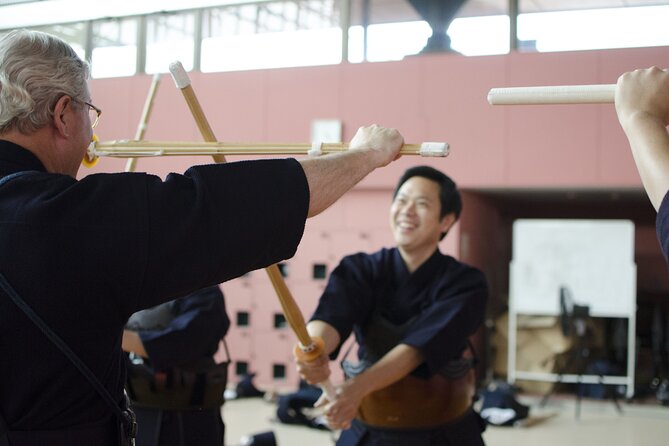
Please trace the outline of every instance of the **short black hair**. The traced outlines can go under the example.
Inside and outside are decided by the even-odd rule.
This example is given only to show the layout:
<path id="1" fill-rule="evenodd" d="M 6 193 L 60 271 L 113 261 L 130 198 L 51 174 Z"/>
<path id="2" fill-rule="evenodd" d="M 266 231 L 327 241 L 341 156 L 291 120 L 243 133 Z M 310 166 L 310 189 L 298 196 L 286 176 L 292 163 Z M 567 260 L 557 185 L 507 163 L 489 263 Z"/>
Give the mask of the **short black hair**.
<path id="1" fill-rule="evenodd" d="M 442 172 L 430 166 L 416 166 L 407 169 L 399 180 L 393 195 L 394 200 L 399 190 L 404 183 L 411 178 L 417 176 L 431 180 L 437 183 L 440 187 L 440 192 L 439 194 L 441 207 L 440 214 L 440 219 L 452 212 L 458 220 L 462 210 L 462 202 L 460 194 L 456 184 L 452 179 Z M 443 239 L 446 234 L 444 231 L 439 239 Z"/>

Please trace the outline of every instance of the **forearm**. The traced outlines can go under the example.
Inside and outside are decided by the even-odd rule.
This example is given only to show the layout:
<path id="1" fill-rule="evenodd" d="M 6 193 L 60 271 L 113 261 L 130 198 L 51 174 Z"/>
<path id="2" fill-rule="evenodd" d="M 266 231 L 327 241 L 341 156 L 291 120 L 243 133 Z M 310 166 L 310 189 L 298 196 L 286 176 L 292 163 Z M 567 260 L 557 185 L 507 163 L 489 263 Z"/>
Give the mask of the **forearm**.
<path id="1" fill-rule="evenodd" d="M 308 216 L 313 217 L 327 208 L 368 174 L 381 165 L 378 154 L 373 149 L 363 149 L 305 159 L 300 161 L 303 168 L 309 185 L 310 197 Z"/>
<path id="2" fill-rule="evenodd" d="M 394 129 L 390 129 L 373 125 L 359 128 L 349 145 L 349 150 L 341 153 L 306 159 L 300 161 L 305 173 L 309 186 L 310 196 L 309 217 L 315 216 L 331 205 L 346 192 L 376 168 L 384 166 L 398 158 L 400 149 L 403 143 L 403 137 Z"/>
<path id="3" fill-rule="evenodd" d="M 389 386 L 410 374 L 415 369 L 424 361 L 423 356 L 417 348 L 404 344 L 399 344 L 390 351 L 371 367 L 353 379 L 352 386 L 362 395 L 367 395 L 375 391 Z"/>
<path id="4" fill-rule="evenodd" d="M 324 342 L 324 351 L 325 355 L 328 355 L 336 349 L 340 342 L 340 336 L 337 330 L 329 324 L 323 321 L 317 320 L 312 320 L 307 325 L 307 331 L 311 337 L 320 337 Z"/>
<path id="5" fill-rule="evenodd" d="M 669 73 L 656 67 L 646 69 L 636 70 L 624 74 L 619 77 L 616 88 L 615 103 L 616 111 L 621 125 L 627 137 L 641 178 L 647 193 L 655 209 L 659 208 L 661 202 L 669 187 L 669 139 L 666 128 L 669 123 Z"/>
<path id="6" fill-rule="evenodd" d="M 628 139 L 637 168 L 645 189 L 654 208 L 658 210 L 663 198 L 669 189 L 669 135 L 662 121 L 655 117 L 638 113 L 621 122 L 624 131 Z"/>

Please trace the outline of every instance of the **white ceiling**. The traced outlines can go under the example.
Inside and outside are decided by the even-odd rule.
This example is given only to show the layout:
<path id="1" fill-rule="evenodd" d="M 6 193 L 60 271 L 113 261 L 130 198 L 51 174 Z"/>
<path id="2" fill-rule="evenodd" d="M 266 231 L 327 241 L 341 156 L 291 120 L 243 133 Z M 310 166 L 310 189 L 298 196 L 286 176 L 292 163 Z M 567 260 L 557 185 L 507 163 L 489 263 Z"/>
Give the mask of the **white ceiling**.
<path id="1" fill-rule="evenodd" d="M 89 0 L 0 0 L 0 29 L 36 26 L 51 23 L 67 23 L 90 20 L 105 17 L 116 17 L 145 14 L 163 11 L 176 11 L 218 5 L 233 5 L 268 2 L 272 0 Z M 519 13 L 526 13 L 568 10 L 658 5 L 669 4 L 669 1 L 653 0 L 517 0 Z M 422 19 L 407 0 L 369 0 L 370 9 L 369 23 L 399 22 Z M 456 15 L 460 17 L 508 14 L 510 0 L 468 0 Z M 351 24 L 358 24 L 362 22 L 362 5 L 364 0 L 351 0 Z"/>

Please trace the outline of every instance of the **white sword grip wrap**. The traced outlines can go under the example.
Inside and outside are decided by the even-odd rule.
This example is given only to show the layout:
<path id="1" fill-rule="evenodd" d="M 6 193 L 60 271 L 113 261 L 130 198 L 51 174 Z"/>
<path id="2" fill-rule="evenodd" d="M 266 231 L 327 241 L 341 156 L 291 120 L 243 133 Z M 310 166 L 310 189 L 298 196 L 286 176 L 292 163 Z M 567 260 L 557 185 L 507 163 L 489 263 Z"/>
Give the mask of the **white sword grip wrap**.
<path id="1" fill-rule="evenodd" d="M 186 71 L 180 61 L 176 61 L 169 64 L 169 69 L 171 73 L 176 86 L 180 89 L 190 86 L 190 80 Z"/>
<path id="2" fill-rule="evenodd" d="M 446 157 L 449 152 L 449 147 L 448 143 L 440 142 L 425 142 L 421 144 L 419 152 L 420 156 L 441 157 Z"/>
<path id="3" fill-rule="evenodd" d="M 308 156 L 315 157 L 319 156 L 323 154 L 322 147 L 322 142 L 312 142 L 311 148 L 307 153 Z"/>
<path id="4" fill-rule="evenodd" d="M 491 105 L 521 105 L 544 104 L 586 104 L 613 103 L 615 94 L 616 84 L 599 84 L 594 85 L 550 86 L 528 87 L 493 88 L 489 91 L 487 99 Z"/>

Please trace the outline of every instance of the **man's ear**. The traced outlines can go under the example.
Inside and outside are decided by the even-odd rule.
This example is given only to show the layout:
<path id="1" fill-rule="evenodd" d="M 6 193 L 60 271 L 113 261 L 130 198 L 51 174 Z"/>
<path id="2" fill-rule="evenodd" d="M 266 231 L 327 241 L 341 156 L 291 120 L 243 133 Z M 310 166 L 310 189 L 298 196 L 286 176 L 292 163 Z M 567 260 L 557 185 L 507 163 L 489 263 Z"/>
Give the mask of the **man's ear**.
<path id="1" fill-rule="evenodd" d="M 457 220 L 457 219 L 454 213 L 450 213 L 442 217 L 440 224 L 441 233 L 445 233 L 449 231 L 452 226 L 454 225 Z"/>
<path id="2" fill-rule="evenodd" d="M 63 95 L 55 104 L 53 115 L 53 125 L 55 130 L 63 137 L 68 137 L 70 132 L 69 125 L 71 117 L 67 114 L 72 112 L 72 101 L 71 97 L 67 95 Z"/>

